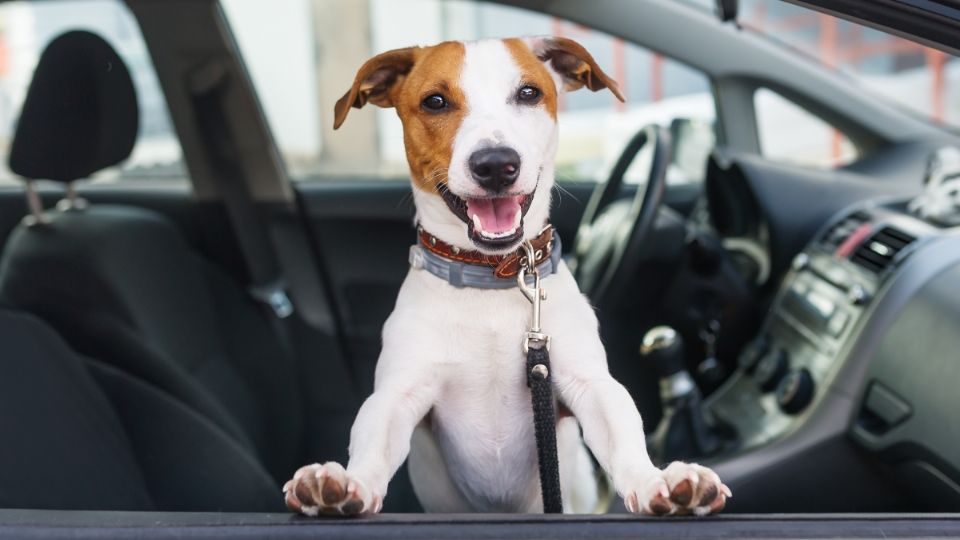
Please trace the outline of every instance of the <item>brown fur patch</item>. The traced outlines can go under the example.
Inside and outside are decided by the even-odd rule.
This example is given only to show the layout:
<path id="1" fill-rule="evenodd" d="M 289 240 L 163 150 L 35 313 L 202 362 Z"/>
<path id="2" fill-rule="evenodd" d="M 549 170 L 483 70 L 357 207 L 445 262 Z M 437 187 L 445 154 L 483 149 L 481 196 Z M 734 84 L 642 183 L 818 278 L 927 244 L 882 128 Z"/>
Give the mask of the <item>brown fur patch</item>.
<path id="1" fill-rule="evenodd" d="M 415 62 L 420 49 L 415 47 L 396 49 L 382 53 L 370 59 L 361 66 L 350 89 L 336 102 L 334 110 L 334 129 L 338 129 L 345 120 L 350 108 L 361 108 L 368 102 L 383 107 L 390 107 L 394 106 L 392 90 L 398 86 Z"/>
<path id="2" fill-rule="evenodd" d="M 543 63 L 521 39 L 515 38 L 503 39 L 503 41 L 523 75 L 523 84 L 529 84 L 535 86 L 541 91 L 542 97 L 538 105 L 546 109 L 555 121 L 557 114 L 557 101 L 558 91 L 553 78 Z"/>
<path id="3" fill-rule="evenodd" d="M 698 506 L 708 506 L 712 504 L 716 499 L 719 494 L 719 490 L 716 485 L 711 483 L 705 488 L 703 490 L 697 503 Z"/>
<path id="4" fill-rule="evenodd" d="M 649 508 L 652 513 L 656 515 L 667 515 L 672 511 L 673 507 L 669 502 L 659 495 L 656 495 L 653 499 L 649 504 Z"/>
<path id="5" fill-rule="evenodd" d="M 725 507 L 726 499 L 725 497 L 717 497 L 714 501 L 710 506 L 710 514 L 714 514 L 719 512 Z"/>
<path id="6" fill-rule="evenodd" d="M 619 89 L 619 85 L 601 69 L 595 60 L 583 46 L 571 39 L 560 37 L 545 38 L 542 44 L 543 49 L 537 52 L 540 59 L 551 63 L 552 67 L 565 79 L 565 90 L 575 90 L 584 86 L 593 91 L 597 91 L 607 88 L 623 103 L 625 98 Z"/>
<path id="7" fill-rule="evenodd" d="M 675 503 L 681 506 L 685 507 L 689 505 L 693 498 L 694 493 L 693 486 L 690 480 L 684 479 L 674 487 L 670 495 L 670 499 Z"/>
<path id="8" fill-rule="evenodd" d="M 352 86 L 335 105 L 334 128 L 339 127 L 344 121 L 350 108 L 361 108 L 368 102 L 383 107 L 395 107 L 403 125 L 405 150 L 415 188 L 439 196 L 437 185 L 446 181 L 453 150 L 454 139 L 469 109 L 466 96 L 459 83 L 465 55 L 464 43 L 451 41 L 428 47 L 413 47 L 385 52 L 371 59 L 361 67 Z M 556 120 L 558 89 L 543 61 L 549 61 L 560 68 L 572 88 L 585 85 L 594 91 L 609 87 L 619 99 L 623 99 L 615 82 L 603 73 L 589 54 L 578 43 L 562 38 L 545 39 L 546 49 L 534 51 L 521 39 L 512 38 L 502 40 L 524 76 L 524 82 L 540 89 L 542 96 L 540 104 Z M 435 93 L 443 95 L 450 107 L 439 113 L 424 110 L 421 106 L 423 99 Z"/>
<path id="9" fill-rule="evenodd" d="M 344 492 L 340 483 L 333 479 L 328 477 L 325 480 L 321 489 L 321 497 L 324 503 L 328 505 L 334 505 L 341 501 L 344 497 Z"/>
<path id="10" fill-rule="evenodd" d="M 415 187 L 429 193 L 436 193 L 437 183 L 445 181 L 453 151 L 453 142 L 469 107 L 464 92 L 459 86 L 459 80 L 465 54 L 464 44 L 457 42 L 445 42 L 418 51 L 416 62 L 401 85 L 395 89 L 394 104 L 403 125 L 405 150 Z M 424 110 L 421 106 L 423 99 L 435 93 L 443 95 L 448 103 L 448 109 L 439 113 Z"/>
<path id="11" fill-rule="evenodd" d="M 342 505 L 341 510 L 344 515 L 355 515 L 360 513 L 363 509 L 363 501 L 354 498 L 349 500 Z"/>
<path id="12" fill-rule="evenodd" d="M 311 506 L 316 505 L 312 491 L 306 481 L 301 481 L 296 486 L 294 492 L 295 496 L 300 502 Z"/>

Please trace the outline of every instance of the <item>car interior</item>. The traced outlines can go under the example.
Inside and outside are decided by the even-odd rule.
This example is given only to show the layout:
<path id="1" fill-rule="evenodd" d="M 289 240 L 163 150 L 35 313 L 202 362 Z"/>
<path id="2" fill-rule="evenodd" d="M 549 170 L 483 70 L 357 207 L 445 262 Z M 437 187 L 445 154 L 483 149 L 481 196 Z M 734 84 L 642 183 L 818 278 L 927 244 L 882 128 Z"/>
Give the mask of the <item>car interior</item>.
<path id="1" fill-rule="evenodd" d="M 408 268 L 408 248 L 415 240 L 409 181 L 331 175 L 322 181 L 292 181 L 228 14 L 218 0 L 125 0 L 151 60 L 185 163 L 184 183 L 96 180 L 129 160 L 143 129 L 137 74 L 104 36 L 80 25 L 44 43 L 30 76 L 4 159 L 16 181 L 0 188 L 0 509 L 279 514 L 228 523 L 226 534 L 288 521 L 280 487 L 299 466 L 317 461 L 346 461 L 350 423 L 372 386 L 382 327 Z M 735 493 L 724 514 L 956 512 L 960 505 L 960 424 L 956 423 L 960 308 L 960 202 L 949 182 L 960 176 L 959 132 L 867 95 L 839 74 L 681 0 L 647 0 L 617 9 L 593 9 L 575 1 L 508 0 L 496 3 L 585 25 L 658 51 L 707 74 L 716 114 L 703 149 L 703 124 L 686 118 L 632 125 L 598 181 L 574 178 L 560 183 L 552 216 L 568 264 L 597 311 L 612 373 L 626 386 L 644 418 L 651 453 L 658 464 L 690 459 L 711 465 Z M 772 159 L 762 151 L 754 96 L 768 89 L 835 127 L 857 156 L 837 167 L 809 167 Z M 402 467 L 384 502 L 385 513 L 422 513 Z M 675 182 L 672 177 L 690 154 L 702 182 Z M 26 523 L 56 523 L 55 514 L 5 515 Z M 668 29 L 681 25 L 698 40 L 677 40 Z M 617 500 L 605 511 L 624 513 Z"/>

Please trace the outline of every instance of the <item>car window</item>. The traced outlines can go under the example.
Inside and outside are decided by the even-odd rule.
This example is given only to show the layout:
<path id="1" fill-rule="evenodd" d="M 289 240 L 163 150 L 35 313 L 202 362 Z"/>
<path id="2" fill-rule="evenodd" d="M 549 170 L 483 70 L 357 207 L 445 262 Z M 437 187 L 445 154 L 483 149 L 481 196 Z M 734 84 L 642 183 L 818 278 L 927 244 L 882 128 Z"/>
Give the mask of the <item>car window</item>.
<path id="1" fill-rule="evenodd" d="M 754 95 L 754 101 L 761 154 L 768 159 L 801 165 L 822 168 L 832 168 L 848 164 L 855 160 L 858 154 L 850 139 L 840 131 L 817 116 L 777 93 L 765 88 L 759 88 Z"/>
<path id="2" fill-rule="evenodd" d="M 59 35 L 72 30 L 86 30 L 96 33 L 110 43 L 126 63 L 136 88 L 140 113 L 138 139 L 130 157 L 122 164 L 97 173 L 92 180 L 99 182 L 153 179 L 185 179 L 181 148 L 173 130 L 166 104 L 141 33 L 132 14 L 120 0 L 51 0 L 43 2 L 10 1 L 0 4 L 0 157 L 0 184 L 16 183 L 17 177 L 8 168 L 7 157 L 21 107 L 38 61 L 47 44 Z"/>
<path id="3" fill-rule="evenodd" d="M 400 122 L 393 110 L 378 110 L 352 116 L 336 134 L 331 130 L 333 105 L 344 92 L 361 64 L 373 54 L 394 48 L 442 41 L 530 35 L 560 35 L 580 41 L 619 83 L 628 101 L 620 103 L 608 92 L 581 91 L 564 94 L 560 101 L 560 138 L 557 159 L 557 180 L 596 180 L 604 176 L 631 136 L 646 124 L 655 122 L 669 127 L 675 120 L 713 126 L 715 109 L 709 80 L 703 73 L 640 47 L 600 32 L 553 17 L 516 8 L 469 0 L 371 0 L 367 2 L 336 0 L 293 0 L 277 3 L 224 0 L 224 7 L 291 177 L 298 180 L 334 179 L 349 176 L 395 179 L 408 176 Z M 670 172 L 671 183 L 699 181 L 704 167 L 677 166 Z M 639 166 L 627 174 L 628 182 L 643 179 Z"/>
<path id="4" fill-rule="evenodd" d="M 946 53 L 858 24 L 778 0 L 741 0 L 739 21 L 742 26 L 759 33 L 817 60 L 828 68 L 840 70 L 858 82 L 865 93 L 876 95 L 938 123 L 960 128 L 960 60 Z"/>

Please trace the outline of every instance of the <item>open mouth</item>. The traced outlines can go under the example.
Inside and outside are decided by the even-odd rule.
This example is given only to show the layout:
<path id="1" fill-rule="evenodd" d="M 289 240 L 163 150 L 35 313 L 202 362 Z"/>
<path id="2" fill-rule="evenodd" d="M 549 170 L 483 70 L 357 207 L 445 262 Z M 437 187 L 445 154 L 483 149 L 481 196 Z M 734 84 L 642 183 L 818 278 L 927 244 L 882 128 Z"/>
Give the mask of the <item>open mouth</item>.
<path id="1" fill-rule="evenodd" d="M 522 238 L 523 220 L 533 198 L 533 194 L 510 194 L 499 196 L 476 198 L 462 198 L 452 193 L 446 185 L 441 185 L 439 189 L 443 199 L 451 211 L 468 225 L 468 237 L 480 247 L 495 248 L 502 248 L 518 242 Z"/>

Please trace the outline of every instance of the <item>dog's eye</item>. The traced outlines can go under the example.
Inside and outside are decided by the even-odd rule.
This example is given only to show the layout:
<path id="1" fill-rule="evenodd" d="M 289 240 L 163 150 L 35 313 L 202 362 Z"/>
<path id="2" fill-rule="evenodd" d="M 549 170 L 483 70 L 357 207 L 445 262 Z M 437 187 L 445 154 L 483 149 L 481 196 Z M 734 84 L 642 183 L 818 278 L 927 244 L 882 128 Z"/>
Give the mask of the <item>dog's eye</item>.
<path id="1" fill-rule="evenodd" d="M 537 87 L 526 85 L 518 89 L 517 96 L 518 101 L 522 103 L 532 103 L 538 100 L 541 96 L 541 92 Z"/>
<path id="2" fill-rule="evenodd" d="M 448 105 L 447 101 L 441 94 L 432 94 L 424 99 L 421 106 L 430 111 L 436 112 L 445 109 Z"/>

